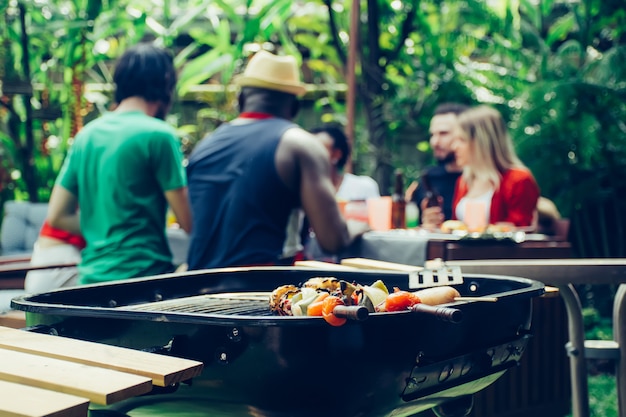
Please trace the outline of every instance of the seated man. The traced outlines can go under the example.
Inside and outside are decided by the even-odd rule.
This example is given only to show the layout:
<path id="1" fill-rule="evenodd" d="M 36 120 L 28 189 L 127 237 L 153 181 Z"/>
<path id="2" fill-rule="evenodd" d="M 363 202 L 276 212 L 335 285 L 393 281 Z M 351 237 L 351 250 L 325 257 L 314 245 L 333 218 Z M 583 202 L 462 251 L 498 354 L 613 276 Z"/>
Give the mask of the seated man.
<path id="1" fill-rule="evenodd" d="M 44 222 L 38 238 L 34 244 L 31 259 L 31 264 L 37 266 L 58 263 L 76 264 L 80 263 L 82 250 L 86 244 L 82 236 L 51 227 L 48 222 Z M 28 271 L 26 276 L 24 287 L 27 293 L 40 293 L 63 287 L 70 287 L 78 284 L 78 269 L 74 266 L 63 267 Z"/>
<path id="2" fill-rule="evenodd" d="M 456 163 L 455 155 L 452 149 L 453 132 L 457 125 L 458 116 L 470 107 L 457 103 L 443 103 L 436 107 L 429 126 L 430 143 L 437 165 L 424 169 L 422 182 L 413 182 L 406 191 L 406 200 L 415 202 L 420 210 L 423 224 L 425 217 L 444 215 L 439 219 L 439 223 L 452 218 L 452 204 L 455 185 L 462 172 L 462 168 Z M 439 201 L 435 206 L 442 207 L 432 207 L 427 200 L 427 193 L 430 191 L 434 192 Z"/>
<path id="3" fill-rule="evenodd" d="M 330 159 L 332 170 L 332 177 L 336 190 L 336 199 L 346 201 L 364 200 L 380 196 L 379 186 L 373 178 L 366 176 L 358 176 L 344 171 L 344 167 L 350 156 L 351 150 L 347 137 L 340 127 L 333 125 L 324 125 L 310 130 L 310 132 L 320 139 L 327 149 L 330 155 Z"/>
<path id="4" fill-rule="evenodd" d="M 190 156 L 187 170 L 191 207 L 194 223 L 188 258 L 189 269 L 196 269 L 231 266 L 281 264 L 292 264 L 293 258 L 284 255 L 285 243 L 293 238 L 286 232 L 297 233 L 297 228 L 287 228 L 292 212 L 302 207 L 322 247 L 331 252 L 339 251 L 349 245 L 364 230 L 361 225 L 349 226 L 340 214 L 336 201 L 327 151 L 316 138 L 291 121 L 298 111 L 298 96 L 304 93 L 295 59 L 289 56 L 277 56 L 262 50 L 251 58 L 243 74 L 238 80 L 241 90 L 239 97 L 240 115 L 229 123 L 225 123 L 198 143 Z"/>

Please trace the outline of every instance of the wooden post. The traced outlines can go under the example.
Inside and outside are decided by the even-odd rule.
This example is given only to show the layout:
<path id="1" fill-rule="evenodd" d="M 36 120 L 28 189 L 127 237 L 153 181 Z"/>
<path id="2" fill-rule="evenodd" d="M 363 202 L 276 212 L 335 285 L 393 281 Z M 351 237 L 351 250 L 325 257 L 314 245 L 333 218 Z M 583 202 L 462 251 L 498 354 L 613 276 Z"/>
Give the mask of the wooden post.
<path id="1" fill-rule="evenodd" d="M 347 103 L 346 107 L 347 119 L 346 134 L 350 146 L 353 147 L 355 140 L 354 123 L 355 125 L 355 108 L 357 88 L 356 83 L 356 65 L 358 57 L 359 31 L 360 0 L 353 0 L 352 3 L 350 19 L 349 50 L 346 72 L 347 86 L 348 87 L 346 99 Z M 352 172 L 352 162 L 349 158 L 344 168 L 346 172 Z"/>

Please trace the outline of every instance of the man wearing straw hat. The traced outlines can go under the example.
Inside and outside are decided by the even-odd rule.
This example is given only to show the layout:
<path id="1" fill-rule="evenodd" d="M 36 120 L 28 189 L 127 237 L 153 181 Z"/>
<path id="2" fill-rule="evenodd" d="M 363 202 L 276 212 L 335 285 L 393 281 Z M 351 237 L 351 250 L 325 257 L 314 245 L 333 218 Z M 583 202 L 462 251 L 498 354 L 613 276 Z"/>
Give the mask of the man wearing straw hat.
<path id="1" fill-rule="evenodd" d="M 364 231 L 362 225 L 346 223 L 339 212 L 331 179 L 328 153 L 320 141 L 291 121 L 298 112 L 299 104 L 298 97 L 305 93 L 295 58 L 291 56 L 279 56 L 261 50 L 250 59 L 244 73 L 236 80 L 241 88 L 239 96 L 239 116 L 207 136 L 196 146 L 189 159 L 187 170 L 190 200 L 194 226 L 191 236 L 188 262 L 189 270 L 228 266 L 293 264 L 293 253 L 284 253 L 285 244 L 299 231 L 288 227 L 296 217 L 291 216 L 296 209 L 303 208 L 322 248 L 332 253 L 342 250 Z"/>

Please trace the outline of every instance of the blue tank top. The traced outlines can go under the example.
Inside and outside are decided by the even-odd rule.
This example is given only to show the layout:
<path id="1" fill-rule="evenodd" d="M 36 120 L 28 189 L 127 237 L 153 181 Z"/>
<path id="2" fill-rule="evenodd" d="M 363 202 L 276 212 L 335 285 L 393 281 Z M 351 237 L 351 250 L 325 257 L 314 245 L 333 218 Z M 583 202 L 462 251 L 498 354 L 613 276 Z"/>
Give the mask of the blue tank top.
<path id="1" fill-rule="evenodd" d="M 300 205 L 299 196 L 289 190 L 279 177 L 275 164 L 275 153 L 281 137 L 286 130 L 298 126 L 284 119 L 272 118 L 241 124 L 224 124 L 197 144 L 190 156 L 187 168 L 188 186 L 193 222 L 188 259 L 189 269 L 196 269 L 278 263 L 286 237 L 287 222 L 292 209 Z"/>

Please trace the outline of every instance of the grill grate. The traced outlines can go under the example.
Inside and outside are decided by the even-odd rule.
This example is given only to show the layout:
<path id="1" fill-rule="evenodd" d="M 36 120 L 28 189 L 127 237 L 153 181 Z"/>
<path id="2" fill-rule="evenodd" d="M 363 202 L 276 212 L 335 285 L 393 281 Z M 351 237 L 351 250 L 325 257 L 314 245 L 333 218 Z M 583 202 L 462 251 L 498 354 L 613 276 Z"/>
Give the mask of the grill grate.
<path id="1" fill-rule="evenodd" d="M 269 299 L 270 293 L 228 293 L 226 294 L 208 294 L 134 305 L 123 307 L 134 311 L 155 312 L 164 312 L 207 314 L 240 315 L 247 316 L 271 316 L 273 315 L 269 308 Z"/>

